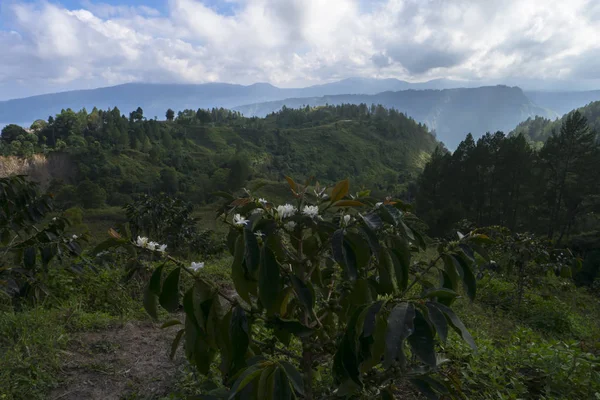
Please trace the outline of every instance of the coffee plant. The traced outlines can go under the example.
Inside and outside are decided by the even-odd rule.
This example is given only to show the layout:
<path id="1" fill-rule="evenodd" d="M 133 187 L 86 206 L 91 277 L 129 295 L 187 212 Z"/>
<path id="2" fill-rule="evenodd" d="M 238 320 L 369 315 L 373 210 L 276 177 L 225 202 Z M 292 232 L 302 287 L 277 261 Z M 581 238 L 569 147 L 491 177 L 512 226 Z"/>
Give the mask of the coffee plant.
<path id="1" fill-rule="evenodd" d="M 0 179 L 0 292 L 10 297 L 15 304 L 24 299 L 38 300 L 46 294 L 46 289 L 39 277 L 47 274 L 51 260 L 77 256 L 82 252 L 81 243 L 86 238 L 66 235 L 65 230 L 69 224 L 68 219 L 63 217 L 55 217 L 44 223 L 48 213 L 52 211 L 52 200 L 49 194 L 40 195 L 37 184 L 27 180 L 25 176 L 14 176 Z"/>
<path id="2" fill-rule="evenodd" d="M 475 350 L 474 340 L 450 306 L 463 291 L 472 300 L 476 294 L 476 259 L 487 259 L 484 247 L 491 240 L 484 234 L 459 235 L 458 240 L 438 244 L 436 257 L 426 262 L 421 255 L 428 247 L 422 235 L 410 221 L 416 221 L 407 204 L 390 198 L 378 201 L 367 191 L 351 194 L 348 180 L 339 182 L 330 190 L 298 184 L 287 178 L 293 198 L 289 204 L 276 205 L 247 191 L 239 198 L 220 192 L 225 201 L 217 216 L 230 227 L 226 242 L 233 259 L 231 267 L 232 289 L 219 287 L 197 272 L 204 263 L 186 264 L 146 244 L 147 238 L 129 239 L 112 230 L 112 238 L 97 248 L 125 247 L 134 255 L 140 248 L 158 255 L 164 261 L 152 274 L 145 293 L 144 306 L 152 317 L 157 318 L 159 306 L 171 313 L 184 312 L 183 320 L 175 319 L 163 325 L 179 327 L 171 348 L 172 357 L 182 343 L 187 358 L 201 374 L 212 376 L 214 366 L 221 372 L 223 387 L 204 393 L 202 399 L 319 399 L 341 397 L 356 398 L 378 396 L 382 399 L 393 399 L 399 387 L 409 382 L 430 398 L 451 395 L 451 386 L 437 375 L 445 360 L 435 344 L 447 341 L 449 332 L 454 331 Z"/>

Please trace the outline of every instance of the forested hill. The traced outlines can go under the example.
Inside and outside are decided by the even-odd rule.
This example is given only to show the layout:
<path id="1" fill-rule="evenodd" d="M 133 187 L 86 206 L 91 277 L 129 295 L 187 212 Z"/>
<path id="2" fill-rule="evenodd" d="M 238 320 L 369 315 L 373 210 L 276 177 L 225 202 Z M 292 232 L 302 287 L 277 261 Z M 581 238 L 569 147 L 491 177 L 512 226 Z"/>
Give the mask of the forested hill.
<path id="1" fill-rule="evenodd" d="M 594 101 L 600 101 L 600 90 L 594 90 L 590 91 L 555 92 L 541 91 L 526 91 L 525 94 L 532 102 L 541 107 L 549 109 L 559 114 L 560 115 L 565 114 L 572 110 L 579 108 Z"/>
<path id="2" fill-rule="evenodd" d="M 533 142 L 539 142 L 538 145 L 546 141 L 552 134 L 554 132 L 558 133 L 562 124 L 566 119 L 569 114 L 565 114 L 562 118 L 553 120 L 541 117 L 530 118 L 519 124 L 517 126 L 510 134 L 514 135 L 522 133 L 527 139 Z M 600 101 L 596 101 L 591 103 L 584 107 L 577 109 L 586 119 L 592 131 L 600 134 Z"/>
<path id="3" fill-rule="evenodd" d="M 247 116 L 262 116 L 280 109 L 284 106 L 297 108 L 306 105 L 314 106 L 318 105 L 352 103 L 381 104 L 387 107 L 392 107 L 427 125 L 448 148 L 454 149 L 468 132 L 478 137 L 486 133 L 500 130 L 508 131 L 520 122 L 534 116 L 552 117 L 557 116 L 550 111 L 539 107 L 532 103 L 519 87 L 494 86 L 489 87 L 435 90 L 385 92 L 374 95 L 346 95 L 288 99 L 284 100 L 250 105 L 234 108 Z"/>
<path id="4" fill-rule="evenodd" d="M 56 154 L 67 154 L 69 171 L 57 172 L 51 185 L 59 203 L 76 204 L 94 208 L 106 204 L 123 205 L 136 194 L 152 192 L 184 193 L 187 199 L 198 204 L 206 201 L 209 193 L 220 190 L 235 190 L 257 181 L 281 181 L 286 174 L 300 179 L 315 176 L 324 184 L 351 176 L 357 188 L 364 185 L 389 194 L 400 194 L 419 173 L 438 143 L 424 126 L 396 111 L 362 105 L 333 106 L 297 110 L 287 109 L 264 118 L 244 118 L 238 113 L 222 109 L 204 110 L 186 110 L 175 115 L 171 112 L 168 121 L 147 120 L 141 108 L 124 117 L 119 109 L 72 112 L 67 110 L 46 121 L 38 119 L 28 131 L 14 124 L 4 127 L 0 144 L 0 152 L 6 156 L 28 157 L 40 152 L 51 158 Z"/>

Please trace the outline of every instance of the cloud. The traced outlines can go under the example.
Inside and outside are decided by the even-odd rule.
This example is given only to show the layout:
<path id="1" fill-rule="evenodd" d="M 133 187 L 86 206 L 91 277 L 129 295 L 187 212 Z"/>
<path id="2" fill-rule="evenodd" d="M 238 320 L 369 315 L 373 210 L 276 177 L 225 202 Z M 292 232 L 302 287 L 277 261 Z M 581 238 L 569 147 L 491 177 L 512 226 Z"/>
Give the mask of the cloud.
<path id="1" fill-rule="evenodd" d="M 556 0 L 508 0 L 504 2 L 483 2 L 475 0 L 256 0 L 167 0 L 164 13 L 146 6 L 97 2 L 93 0 L 82 0 L 80 8 L 68 9 L 53 0 L 1 0 L 0 47 L 4 50 L 0 63 L 0 98 L 64 89 L 93 87 L 134 81 L 157 82 L 200 82 L 223 81 L 247 84 L 263 80 L 282 86 L 308 85 L 353 76 L 393 77 L 411 81 L 445 78 L 469 80 L 537 79 L 560 80 L 598 79 L 597 62 L 600 46 L 596 39 L 600 31 L 600 7 L 596 0 L 573 0 L 568 3 Z"/>

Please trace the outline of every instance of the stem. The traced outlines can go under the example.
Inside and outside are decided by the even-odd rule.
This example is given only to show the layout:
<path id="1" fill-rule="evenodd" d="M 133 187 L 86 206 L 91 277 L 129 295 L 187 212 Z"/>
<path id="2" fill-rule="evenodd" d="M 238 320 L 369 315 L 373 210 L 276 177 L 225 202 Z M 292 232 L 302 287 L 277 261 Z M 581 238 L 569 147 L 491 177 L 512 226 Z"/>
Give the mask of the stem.
<path id="1" fill-rule="evenodd" d="M 266 347 L 274 352 L 282 354 L 299 361 L 303 360 L 302 359 L 302 358 L 298 356 L 298 355 L 284 349 L 278 348 L 279 347 L 270 346 L 269 344 L 253 339 L 252 339 L 254 343 L 260 346 Z"/>
<path id="2" fill-rule="evenodd" d="M 442 257 L 441 253 L 436 259 L 431 262 L 423 274 L 424 275 L 426 275 L 437 263 Z M 411 284 L 401 293 L 400 297 L 404 297 L 404 295 L 410 291 L 419 280 L 418 278 L 415 278 Z"/>
<path id="3" fill-rule="evenodd" d="M 302 351 L 301 368 L 303 373 L 305 394 L 305 400 L 313 400 L 313 388 L 312 384 L 313 379 L 312 360 L 313 362 L 312 352 L 310 348 L 310 342 L 308 338 L 302 338 Z"/>

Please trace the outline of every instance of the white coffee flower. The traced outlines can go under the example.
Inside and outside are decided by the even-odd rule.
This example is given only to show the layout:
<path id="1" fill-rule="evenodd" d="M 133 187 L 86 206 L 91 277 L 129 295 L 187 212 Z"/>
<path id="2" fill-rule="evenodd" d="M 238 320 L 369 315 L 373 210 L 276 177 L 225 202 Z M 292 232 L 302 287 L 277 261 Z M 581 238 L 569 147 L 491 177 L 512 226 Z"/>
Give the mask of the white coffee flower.
<path id="1" fill-rule="evenodd" d="M 142 247 L 146 247 L 148 243 L 148 238 L 146 237 L 142 237 L 138 236 L 136 243 L 137 246 Z"/>
<path id="2" fill-rule="evenodd" d="M 264 209 L 260 208 L 254 208 L 256 209 L 252 210 L 252 215 L 262 214 L 264 213 Z"/>
<path id="3" fill-rule="evenodd" d="M 233 220 L 234 225 L 239 226 L 245 226 L 248 222 L 249 221 L 239 214 L 235 214 Z"/>
<path id="4" fill-rule="evenodd" d="M 352 219 L 353 218 L 349 215 L 344 215 L 343 219 L 344 225 L 348 225 Z"/>
<path id="5" fill-rule="evenodd" d="M 284 204 L 286 205 L 281 205 L 276 208 L 278 214 L 281 219 L 293 216 L 297 210 L 293 205 L 289 204 Z"/>
<path id="6" fill-rule="evenodd" d="M 378 208 L 383 205 L 383 202 L 377 202 L 375 205 L 376 208 Z"/>
<path id="7" fill-rule="evenodd" d="M 305 206 L 302 212 L 303 214 L 312 218 L 318 216 L 319 209 L 318 206 L 307 206 L 309 205 Z"/>
<path id="8" fill-rule="evenodd" d="M 167 247 L 167 245 L 166 244 L 162 244 L 157 247 L 156 251 L 161 252 L 165 252 L 165 251 Z"/>
<path id="9" fill-rule="evenodd" d="M 295 221 L 288 221 L 284 226 L 285 229 L 289 231 L 293 231 L 295 228 L 297 224 Z"/>
<path id="10" fill-rule="evenodd" d="M 157 245 L 159 245 L 155 242 L 151 241 L 147 243 L 147 248 L 152 251 L 154 251 L 155 250 Z"/>
<path id="11" fill-rule="evenodd" d="M 74 234 L 73 236 L 72 234 L 72 239 L 74 240 L 78 239 L 78 236 Z"/>
<path id="12" fill-rule="evenodd" d="M 200 269 L 204 268 L 204 262 L 200 262 L 196 263 L 197 262 L 191 262 L 190 268 L 194 271 L 196 271 Z"/>
<path id="13" fill-rule="evenodd" d="M 263 198 L 260 198 L 258 199 L 259 203 L 260 203 L 264 205 L 267 204 L 267 200 Z"/>
<path id="14" fill-rule="evenodd" d="M 263 238 L 261 237 L 266 236 L 262 231 L 258 230 L 259 231 L 254 232 L 254 235 L 258 238 Z"/>

